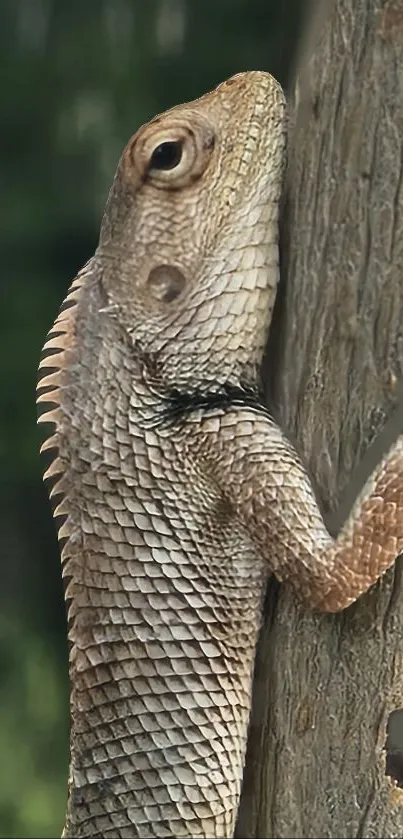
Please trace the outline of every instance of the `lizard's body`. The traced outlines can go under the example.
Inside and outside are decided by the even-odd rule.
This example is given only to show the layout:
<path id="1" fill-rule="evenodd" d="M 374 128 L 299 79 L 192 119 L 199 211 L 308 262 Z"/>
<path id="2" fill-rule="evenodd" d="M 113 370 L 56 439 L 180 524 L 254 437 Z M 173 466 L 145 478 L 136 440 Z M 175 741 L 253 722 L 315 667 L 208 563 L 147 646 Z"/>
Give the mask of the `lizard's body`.
<path id="1" fill-rule="evenodd" d="M 399 443 L 373 478 L 336 543 L 329 537 L 299 458 L 260 404 L 258 371 L 270 322 L 277 280 L 277 216 L 284 157 L 284 100 L 279 86 L 265 73 L 240 74 L 197 102 L 174 109 L 140 130 L 123 155 L 109 199 L 98 250 L 76 280 L 46 344 L 39 401 L 55 404 L 41 419 L 55 424 L 57 430 L 44 446 L 57 449 L 49 474 L 57 478 L 54 494 L 60 499 L 56 513 L 67 517 L 59 530 L 69 615 L 72 732 L 69 800 L 65 837 L 229 837 L 233 835 L 244 762 L 254 656 L 266 579 L 271 571 L 290 580 L 309 604 L 331 610 L 345 607 L 378 578 L 402 548 L 403 494 Z"/>

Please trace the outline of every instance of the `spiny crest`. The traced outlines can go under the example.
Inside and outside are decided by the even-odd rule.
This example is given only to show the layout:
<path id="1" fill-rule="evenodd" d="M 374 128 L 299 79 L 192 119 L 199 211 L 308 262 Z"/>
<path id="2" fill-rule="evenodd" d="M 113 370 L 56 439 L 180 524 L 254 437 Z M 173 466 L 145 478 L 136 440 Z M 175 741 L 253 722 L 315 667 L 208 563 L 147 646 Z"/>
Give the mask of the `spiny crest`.
<path id="1" fill-rule="evenodd" d="M 74 341 L 74 324 L 77 304 L 83 284 L 88 274 L 88 263 L 74 280 L 63 303 L 57 318 L 48 334 L 42 353 L 42 357 L 39 366 L 39 377 L 37 387 L 37 397 L 36 402 L 40 412 L 43 404 L 53 405 L 38 415 L 38 423 L 54 424 L 55 428 L 54 432 L 45 438 L 40 450 L 41 454 L 52 450 L 54 455 L 49 466 L 43 476 L 44 481 L 57 478 L 48 495 L 52 499 L 61 495 L 53 512 L 54 517 L 64 516 L 68 513 L 66 501 L 63 495 L 64 489 L 63 466 L 57 452 L 59 443 L 58 430 L 60 419 L 61 392 L 63 371 L 66 360 L 66 353 L 72 348 Z M 62 524 L 58 531 L 59 540 L 66 537 L 66 525 Z"/>

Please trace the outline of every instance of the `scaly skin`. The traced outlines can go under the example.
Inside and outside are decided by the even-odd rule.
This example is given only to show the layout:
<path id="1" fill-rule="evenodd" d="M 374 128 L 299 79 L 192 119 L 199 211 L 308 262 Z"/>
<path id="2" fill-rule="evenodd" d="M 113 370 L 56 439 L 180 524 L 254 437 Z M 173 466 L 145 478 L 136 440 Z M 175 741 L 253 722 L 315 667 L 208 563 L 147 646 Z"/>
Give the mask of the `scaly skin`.
<path id="1" fill-rule="evenodd" d="M 284 159 L 284 99 L 280 87 L 267 73 L 251 72 L 238 75 L 200 99 L 159 116 L 134 136 L 123 154 L 108 201 L 96 254 L 76 279 L 44 347 L 38 402 L 53 405 L 39 420 L 56 426 L 44 446 L 55 455 L 46 477 L 57 478 L 51 494 L 56 498 L 69 619 L 71 698 L 71 764 L 65 837 L 232 837 L 234 829 L 245 755 L 253 663 L 266 581 L 270 572 L 290 581 L 308 605 L 330 611 L 345 608 L 389 567 L 403 547 L 403 446 L 400 439 L 368 483 L 337 540 L 327 533 L 304 468 L 259 401 L 259 369 L 270 323 L 277 282 L 277 217 Z"/>

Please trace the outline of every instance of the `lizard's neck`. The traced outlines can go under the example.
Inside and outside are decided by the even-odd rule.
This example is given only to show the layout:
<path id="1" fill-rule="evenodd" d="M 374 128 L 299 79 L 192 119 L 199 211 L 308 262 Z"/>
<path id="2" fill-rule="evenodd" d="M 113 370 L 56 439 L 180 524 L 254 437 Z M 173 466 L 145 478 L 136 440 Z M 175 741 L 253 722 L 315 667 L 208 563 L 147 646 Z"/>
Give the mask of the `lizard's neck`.
<path id="1" fill-rule="evenodd" d="M 67 431 L 69 453 L 73 436 L 76 451 L 87 449 L 93 437 L 98 438 L 100 417 L 109 415 L 111 420 L 119 413 L 134 425 L 147 426 L 157 423 L 165 418 L 177 418 L 199 408 L 214 407 L 226 407 L 232 403 L 256 404 L 261 394 L 260 372 L 258 362 L 240 359 L 239 363 L 226 366 L 224 356 L 222 366 L 216 366 L 213 359 L 200 366 L 192 362 L 193 347 L 190 342 L 187 364 L 177 370 L 166 370 L 158 352 L 149 352 L 146 341 L 136 338 L 136 329 L 129 329 L 116 306 L 109 303 L 104 291 L 104 271 L 98 267 L 80 290 L 80 296 L 72 312 L 70 334 L 74 336 L 74 349 L 66 359 L 63 372 L 65 386 L 62 390 L 59 429 Z M 94 451 L 91 457 L 97 462 Z"/>
<path id="2" fill-rule="evenodd" d="M 238 224 L 220 231 L 220 242 L 214 255 L 201 253 L 194 264 L 188 255 L 172 258 L 163 266 L 164 258 L 158 245 L 140 261 L 137 242 L 135 251 L 112 241 L 100 245 L 96 255 L 102 289 L 105 299 L 105 317 L 117 323 L 131 345 L 133 353 L 145 358 L 150 380 L 155 379 L 161 391 L 200 392 L 214 392 L 219 388 L 243 386 L 256 387 L 272 316 L 279 276 L 277 206 L 268 203 L 258 225 L 259 247 L 256 243 L 256 229 L 250 233 L 250 241 L 239 242 Z M 148 283 L 151 275 L 157 268 L 164 268 L 169 278 L 171 270 L 182 277 L 183 287 L 178 298 L 161 307 L 154 299 Z M 249 211 L 253 218 L 253 205 Z"/>

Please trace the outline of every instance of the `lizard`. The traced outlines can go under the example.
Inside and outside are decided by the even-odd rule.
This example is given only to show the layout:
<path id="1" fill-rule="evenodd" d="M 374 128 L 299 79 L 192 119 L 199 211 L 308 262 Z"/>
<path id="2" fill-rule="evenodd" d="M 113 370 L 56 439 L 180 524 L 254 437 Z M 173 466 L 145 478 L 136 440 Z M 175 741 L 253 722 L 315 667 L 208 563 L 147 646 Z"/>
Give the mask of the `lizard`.
<path id="1" fill-rule="evenodd" d="M 140 128 L 125 147 L 108 197 L 95 254 L 75 278 L 44 345 L 38 384 L 39 420 L 50 430 L 41 449 L 51 456 L 46 474 L 57 522 L 68 615 L 71 720 L 69 787 L 64 837 L 233 837 L 241 787 L 251 703 L 253 666 L 268 575 L 292 586 L 306 607 L 332 613 L 346 608 L 380 578 L 403 549 L 403 437 L 399 437 L 369 478 L 338 536 L 331 536 L 323 520 L 309 476 L 296 450 L 266 409 L 261 396 L 260 372 L 279 280 L 278 216 L 286 156 L 286 106 L 282 87 L 267 72 L 251 71 L 237 74 L 197 100 L 168 110 Z"/>

